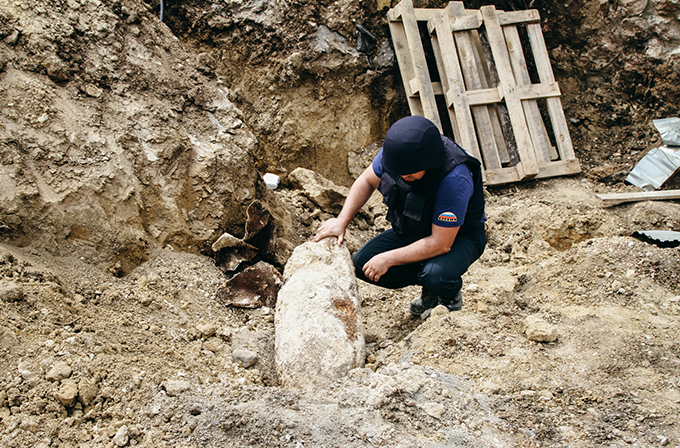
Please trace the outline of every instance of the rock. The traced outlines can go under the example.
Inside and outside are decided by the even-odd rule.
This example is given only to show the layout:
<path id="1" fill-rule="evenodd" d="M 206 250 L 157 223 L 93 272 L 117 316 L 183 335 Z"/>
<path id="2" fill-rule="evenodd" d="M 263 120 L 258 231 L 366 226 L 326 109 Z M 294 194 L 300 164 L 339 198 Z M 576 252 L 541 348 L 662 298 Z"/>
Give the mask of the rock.
<path id="1" fill-rule="evenodd" d="M 204 350 L 207 350 L 214 353 L 219 353 L 222 349 L 224 344 L 222 343 L 221 339 L 216 337 L 211 337 L 213 338 L 208 339 L 204 342 L 202 346 Z"/>
<path id="2" fill-rule="evenodd" d="M 49 77 L 53 80 L 57 82 L 62 82 L 71 80 L 71 70 L 68 64 L 56 55 L 50 55 L 44 59 L 42 63 L 43 66 L 46 70 Z"/>
<path id="3" fill-rule="evenodd" d="M 87 84 L 84 88 L 84 92 L 89 96 L 91 97 L 98 98 L 102 96 L 103 92 L 104 91 L 96 86 L 89 84 Z"/>
<path id="4" fill-rule="evenodd" d="M 422 405 L 423 411 L 430 416 L 439 420 L 445 411 L 445 407 L 441 403 L 429 402 L 431 403 L 426 403 Z"/>
<path id="5" fill-rule="evenodd" d="M 79 381 L 78 388 L 79 400 L 83 406 L 89 406 L 93 402 L 99 391 L 98 385 L 93 381 L 89 379 L 84 378 Z"/>
<path id="6" fill-rule="evenodd" d="M 112 439 L 113 443 L 117 446 L 122 447 L 127 445 L 129 441 L 129 430 L 127 425 L 122 425 L 118 430 Z"/>
<path id="7" fill-rule="evenodd" d="M 70 366 L 66 362 L 60 361 L 54 365 L 46 375 L 46 379 L 49 381 L 60 381 L 71 376 L 72 370 Z"/>
<path id="8" fill-rule="evenodd" d="M 548 323 L 539 316 L 537 315 L 531 315 L 526 318 L 523 323 L 525 328 L 524 332 L 529 340 L 539 342 L 553 342 L 558 338 L 558 333 L 556 328 Z"/>
<path id="9" fill-rule="evenodd" d="M 68 379 L 63 380 L 59 389 L 54 395 L 57 400 L 63 405 L 68 408 L 72 407 L 75 403 L 76 399 L 78 395 L 78 385 L 74 380 Z"/>
<path id="10" fill-rule="evenodd" d="M 237 248 L 242 247 L 254 250 L 254 251 L 258 250 L 255 247 L 232 235 L 228 233 L 223 233 L 212 245 L 212 249 L 215 253 L 222 249 L 229 248 Z"/>
<path id="11" fill-rule="evenodd" d="M 263 380 L 267 385 L 279 386 L 275 363 L 275 355 L 273 335 L 267 331 L 260 331 L 250 330 L 245 326 L 232 334 L 232 357 L 234 362 L 240 362 L 245 369 L 256 365 L 258 371 L 262 374 Z"/>
<path id="12" fill-rule="evenodd" d="M 11 281 L 4 281 L 0 283 L 0 301 L 9 302 L 16 302 L 22 300 L 24 295 L 23 288 L 21 284 Z"/>
<path id="13" fill-rule="evenodd" d="M 6 328 L 7 327 L 0 326 L 0 349 L 5 349 L 9 348 L 18 344 L 19 342 L 14 332 Z"/>
<path id="14" fill-rule="evenodd" d="M 169 380 L 164 383 L 165 389 L 168 396 L 176 396 L 180 394 L 185 391 L 189 390 L 191 388 L 191 384 L 187 381 L 181 380 Z"/>
<path id="15" fill-rule="evenodd" d="M 24 381 L 29 381 L 37 377 L 36 371 L 39 370 L 36 368 L 34 369 L 27 360 L 21 360 L 18 364 L 17 369 Z"/>
<path id="16" fill-rule="evenodd" d="M 247 368 L 251 367 L 256 364 L 259 360 L 259 356 L 254 352 L 247 349 L 241 348 L 236 349 L 232 350 L 232 357 L 234 363 L 240 363 L 242 367 Z"/>
<path id="17" fill-rule="evenodd" d="M 675 389 L 669 389 L 666 394 L 666 398 L 671 401 L 676 403 L 680 403 L 680 391 L 679 391 Z"/>
<path id="18" fill-rule="evenodd" d="M 315 172 L 304 168 L 298 168 L 289 174 L 289 178 L 294 187 L 303 190 L 304 194 L 324 211 L 331 213 L 338 213 L 341 209 L 343 203 L 349 191 L 347 187 L 334 185 L 334 183 Z"/>
<path id="19" fill-rule="evenodd" d="M 327 238 L 319 242 L 308 242 L 295 249 L 284 270 L 284 285 L 279 292 L 275 315 L 275 331 L 276 365 L 279 380 L 283 386 L 309 389 L 326 387 L 353 369 L 364 365 L 365 353 L 364 331 L 354 267 L 346 246 L 338 247 L 336 238 Z"/>
<path id="20" fill-rule="evenodd" d="M 207 339 L 215 335 L 217 330 L 217 328 L 215 324 L 203 322 L 201 322 L 196 325 L 196 329 L 200 332 L 203 337 Z"/>

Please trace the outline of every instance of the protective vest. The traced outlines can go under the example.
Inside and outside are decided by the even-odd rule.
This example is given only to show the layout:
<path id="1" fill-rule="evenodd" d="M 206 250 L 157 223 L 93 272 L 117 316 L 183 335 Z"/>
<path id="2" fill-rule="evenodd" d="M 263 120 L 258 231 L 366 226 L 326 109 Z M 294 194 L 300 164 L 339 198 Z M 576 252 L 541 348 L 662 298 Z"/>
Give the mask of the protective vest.
<path id="1" fill-rule="evenodd" d="M 469 201 L 464 223 L 459 230 L 459 234 L 471 231 L 479 227 L 484 215 L 484 196 L 480 161 L 466 152 L 457 144 L 446 137 L 441 136 L 446 148 L 447 160 L 442 167 L 432 170 L 427 170 L 425 175 L 421 180 L 409 183 L 405 182 L 400 176 L 393 175 L 384 170 L 378 189 L 383 196 L 383 202 L 388 206 L 387 219 L 391 224 L 396 233 L 406 237 L 410 243 L 431 235 L 432 218 L 437 190 L 441 182 L 448 173 L 461 163 L 467 164 L 472 173 L 474 189 L 473 194 Z"/>

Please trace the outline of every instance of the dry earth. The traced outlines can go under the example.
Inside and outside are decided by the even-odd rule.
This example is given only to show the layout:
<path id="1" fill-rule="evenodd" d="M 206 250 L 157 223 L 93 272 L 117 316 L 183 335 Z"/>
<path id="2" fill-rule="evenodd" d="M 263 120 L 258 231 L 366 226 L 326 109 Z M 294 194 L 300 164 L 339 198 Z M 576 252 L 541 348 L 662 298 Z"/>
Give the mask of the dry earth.
<path id="1" fill-rule="evenodd" d="M 543 25 L 583 175 L 487 188 L 489 248 L 465 277 L 463 310 L 454 314 L 436 310 L 426 321 L 406 318 L 405 310 L 418 288 L 391 291 L 359 284 L 368 347 L 367 368 L 355 370 L 328 390 L 304 392 L 279 388 L 273 366 L 273 310 L 226 307 L 216 294 L 227 278 L 217 266 L 209 246 L 224 232 L 243 237 L 246 207 L 257 198 L 271 209 L 277 224 L 277 244 L 270 262 L 281 269 L 291 248 L 309 239 L 335 208 L 321 209 L 304 190 L 294 187 L 288 175 L 299 166 L 312 169 L 339 185 L 348 185 L 379 147 L 381 136 L 395 118 L 408 114 L 383 15 L 387 1 L 288 1 L 170 2 L 164 24 L 158 20 L 158 2 L 79 0 L 47 2 L 0 0 L 0 354 L 0 445 L 10 447 L 216 447 L 220 446 L 364 447 L 680 446 L 680 284 L 680 248 L 661 248 L 630 237 L 635 230 L 680 230 L 680 205 L 676 202 L 644 202 L 605 207 L 594 194 L 637 190 L 621 181 L 644 152 L 660 144 L 650 120 L 678 114 L 678 3 L 670 1 L 620 2 L 580 1 L 539 5 Z M 381 204 L 376 201 L 350 225 L 347 244 L 351 252 L 386 225 Z M 378 39 L 370 60 L 356 50 L 356 23 L 365 25 Z M 258 354 L 258 361 L 247 369 L 232 357 L 237 348 Z M 282 175 L 282 186 L 267 191 L 259 176 L 267 171 Z M 541 323 L 550 342 L 534 342 L 528 335 Z M 510 2 L 496 5 L 507 10 L 529 7 Z M 421 2 L 418 7 L 443 5 Z"/>

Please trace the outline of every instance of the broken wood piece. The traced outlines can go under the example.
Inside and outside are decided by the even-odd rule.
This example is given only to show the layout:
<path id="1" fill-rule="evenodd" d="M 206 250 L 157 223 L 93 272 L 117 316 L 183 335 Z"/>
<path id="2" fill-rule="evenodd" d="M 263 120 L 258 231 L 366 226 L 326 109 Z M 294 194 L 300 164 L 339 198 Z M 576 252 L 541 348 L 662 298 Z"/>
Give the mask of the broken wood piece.
<path id="1" fill-rule="evenodd" d="M 630 202 L 653 200 L 671 200 L 680 199 L 680 190 L 666 190 L 664 191 L 641 192 L 631 193 L 596 194 L 596 196 L 600 199 L 605 202 L 606 205 L 615 205 L 623 203 Z"/>

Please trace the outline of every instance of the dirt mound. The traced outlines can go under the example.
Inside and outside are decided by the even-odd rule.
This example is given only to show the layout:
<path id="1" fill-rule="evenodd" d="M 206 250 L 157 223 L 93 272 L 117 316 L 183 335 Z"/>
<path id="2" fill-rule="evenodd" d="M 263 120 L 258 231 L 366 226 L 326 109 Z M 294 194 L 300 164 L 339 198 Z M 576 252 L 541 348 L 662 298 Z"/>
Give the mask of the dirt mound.
<path id="1" fill-rule="evenodd" d="M 257 171 L 252 153 L 255 143 L 254 135 L 244 126 L 242 113 L 227 99 L 226 89 L 201 73 L 198 58 L 186 52 L 175 37 L 140 4 L 63 2 L 48 9 L 40 6 L 31 9 L 6 5 L 2 9 L 5 63 L 0 94 L 3 100 L 2 155 L 0 220 L 4 237 L 19 245 L 41 246 L 55 254 L 77 254 L 122 276 L 147 259 L 152 248 L 170 246 L 197 253 L 205 249 L 224 231 L 242 233 L 246 206 L 255 199 L 270 199 Z"/>

